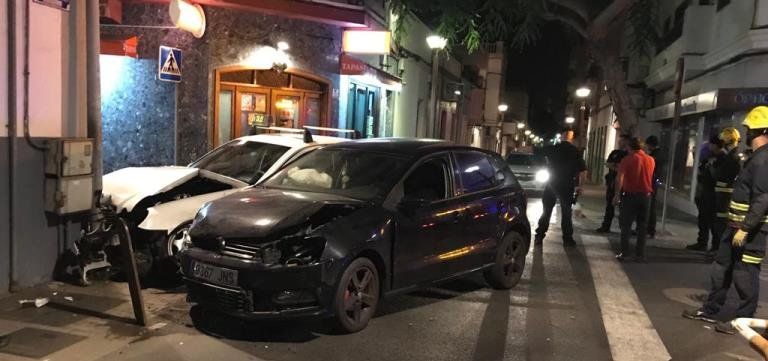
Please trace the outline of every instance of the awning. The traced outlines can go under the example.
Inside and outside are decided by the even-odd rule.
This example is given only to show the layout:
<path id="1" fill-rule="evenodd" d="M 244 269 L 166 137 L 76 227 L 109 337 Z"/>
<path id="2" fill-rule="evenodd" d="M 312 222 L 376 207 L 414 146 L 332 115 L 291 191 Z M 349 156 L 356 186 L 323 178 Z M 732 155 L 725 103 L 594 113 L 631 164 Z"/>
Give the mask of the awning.
<path id="1" fill-rule="evenodd" d="M 248 11 L 256 11 L 284 17 L 314 21 L 349 28 L 359 28 L 368 27 L 369 19 L 363 6 L 346 4 L 325 0 L 193 0 L 194 3 L 202 5 L 236 9 Z M 134 3 L 167 3 L 171 0 L 128 0 Z"/>
<path id="2" fill-rule="evenodd" d="M 682 99 L 681 102 L 681 116 L 696 114 L 717 110 L 730 111 L 746 111 L 760 105 L 768 105 L 768 88 L 722 88 Z M 674 114 L 674 103 L 669 103 L 664 105 L 650 109 L 646 111 L 646 119 L 650 121 L 659 121 L 673 118 Z"/>
<path id="3" fill-rule="evenodd" d="M 360 60 L 343 53 L 340 57 L 340 75 L 365 76 L 371 76 L 376 78 L 380 82 L 386 85 L 393 86 L 400 86 L 402 83 L 402 79 L 385 71 L 370 65 Z"/>
<path id="4" fill-rule="evenodd" d="M 100 54 L 109 55 L 126 56 L 134 58 L 138 58 L 138 36 L 134 36 L 126 39 L 100 39 Z"/>

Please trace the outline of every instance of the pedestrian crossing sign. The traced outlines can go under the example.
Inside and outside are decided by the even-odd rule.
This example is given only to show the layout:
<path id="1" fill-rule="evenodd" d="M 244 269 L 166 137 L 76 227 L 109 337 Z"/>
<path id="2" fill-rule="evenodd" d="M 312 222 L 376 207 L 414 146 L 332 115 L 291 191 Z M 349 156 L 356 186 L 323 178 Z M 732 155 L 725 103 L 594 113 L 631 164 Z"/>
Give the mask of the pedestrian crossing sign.
<path id="1" fill-rule="evenodd" d="M 180 82 L 182 74 L 181 72 L 182 68 L 182 53 L 180 49 L 164 46 L 160 46 L 159 50 L 158 67 L 158 78 L 163 81 Z"/>

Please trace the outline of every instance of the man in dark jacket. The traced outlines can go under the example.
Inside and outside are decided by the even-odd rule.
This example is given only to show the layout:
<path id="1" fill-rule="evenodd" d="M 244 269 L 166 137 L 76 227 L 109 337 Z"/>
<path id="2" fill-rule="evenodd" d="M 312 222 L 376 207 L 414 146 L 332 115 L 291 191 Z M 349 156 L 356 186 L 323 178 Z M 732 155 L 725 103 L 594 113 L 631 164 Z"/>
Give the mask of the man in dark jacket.
<path id="1" fill-rule="evenodd" d="M 662 152 L 659 146 L 659 141 L 657 137 L 653 135 L 646 138 L 646 153 L 653 158 L 655 162 L 655 165 L 653 175 L 653 192 L 651 196 L 649 210 L 647 225 L 647 238 L 655 238 L 656 232 L 656 226 L 657 220 L 656 209 L 658 188 L 661 183 L 662 165 L 663 163 Z"/>
<path id="2" fill-rule="evenodd" d="M 759 296 L 759 275 L 768 235 L 768 138 L 768 107 L 758 106 L 749 113 L 743 123 L 747 131 L 747 142 L 754 151 L 737 177 L 729 206 L 729 226 L 724 235 L 710 273 L 710 290 L 706 301 L 700 309 L 683 311 L 683 317 L 715 323 L 717 315 L 725 303 L 730 285 L 734 282 L 740 300 L 734 318 L 749 318 L 753 317 L 757 307 Z M 717 331 L 732 334 L 737 332 L 730 322 L 720 322 L 714 327 Z"/>
<path id="3" fill-rule="evenodd" d="M 535 245 L 541 245 L 548 229 L 555 202 L 560 201 L 562 237 L 565 246 L 572 246 L 576 244 L 573 238 L 572 207 L 574 200 L 574 196 L 581 193 L 581 186 L 586 178 L 586 165 L 580 150 L 568 141 L 563 141 L 545 151 L 551 176 L 542 196 L 543 211 L 536 230 Z"/>
<path id="4" fill-rule="evenodd" d="M 607 158 L 606 163 L 608 170 L 607 174 L 605 175 L 606 193 L 606 204 L 603 222 L 601 226 L 595 231 L 599 233 L 609 233 L 615 213 L 615 208 L 613 204 L 613 200 L 616 193 L 616 179 L 618 166 L 622 159 L 627 155 L 626 147 L 630 135 L 622 134 L 618 142 L 618 148 L 612 151 Z"/>
<path id="5" fill-rule="evenodd" d="M 687 250 L 706 251 L 710 238 L 710 234 L 712 234 L 712 242 L 719 242 L 714 237 L 714 230 L 712 227 L 715 217 L 715 181 L 712 174 L 712 167 L 714 163 L 716 154 L 722 146 L 718 135 L 714 135 L 708 140 L 706 151 L 702 149 L 698 170 L 695 200 L 698 212 L 697 220 L 699 230 L 696 242 L 687 246 Z"/>

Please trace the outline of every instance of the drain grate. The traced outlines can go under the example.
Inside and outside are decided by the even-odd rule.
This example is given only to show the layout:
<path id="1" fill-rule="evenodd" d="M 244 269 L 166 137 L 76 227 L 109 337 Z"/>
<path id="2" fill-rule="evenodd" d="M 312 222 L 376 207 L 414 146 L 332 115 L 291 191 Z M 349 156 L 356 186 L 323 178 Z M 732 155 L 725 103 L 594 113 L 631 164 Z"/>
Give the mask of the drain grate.
<path id="1" fill-rule="evenodd" d="M 0 353 L 3 353 L 38 359 L 73 345 L 85 339 L 86 337 L 36 328 L 27 327 L 15 331 L 6 335 L 8 338 L 8 344 L 0 349 Z"/>

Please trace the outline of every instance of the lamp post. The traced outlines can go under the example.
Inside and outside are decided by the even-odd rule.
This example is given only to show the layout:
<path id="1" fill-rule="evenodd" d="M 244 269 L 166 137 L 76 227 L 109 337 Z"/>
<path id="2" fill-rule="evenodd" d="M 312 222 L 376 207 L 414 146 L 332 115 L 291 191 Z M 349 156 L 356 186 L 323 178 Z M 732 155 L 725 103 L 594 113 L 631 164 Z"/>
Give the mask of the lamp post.
<path id="1" fill-rule="evenodd" d="M 579 114 L 579 123 L 576 127 L 578 128 L 578 133 L 580 140 L 585 139 L 586 135 L 581 131 L 586 128 L 587 121 L 589 112 L 587 105 L 587 99 L 591 94 L 591 89 L 585 86 L 582 86 L 575 91 L 576 97 L 580 99 Z M 580 144 L 586 144 L 586 140 L 584 143 L 577 143 Z M 575 138 L 575 132 L 571 134 L 573 134 Z M 571 124 L 575 123 L 575 118 L 574 121 Z"/>
<path id="2" fill-rule="evenodd" d="M 502 103 L 497 106 L 500 116 L 500 122 L 498 125 L 497 134 L 497 138 L 496 151 L 500 153 L 504 156 L 506 155 L 506 138 L 503 134 L 503 125 L 505 117 L 505 114 L 509 108 L 507 104 Z"/>
<path id="3" fill-rule="evenodd" d="M 427 137 L 434 137 L 435 121 L 437 110 L 437 83 L 439 72 L 439 54 L 440 50 L 444 49 L 447 43 L 447 39 L 438 35 L 431 35 L 426 38 L 427 45 L 432 51 L 432 71 L 431 82 L 430 97 L 428 113 Z"/>

